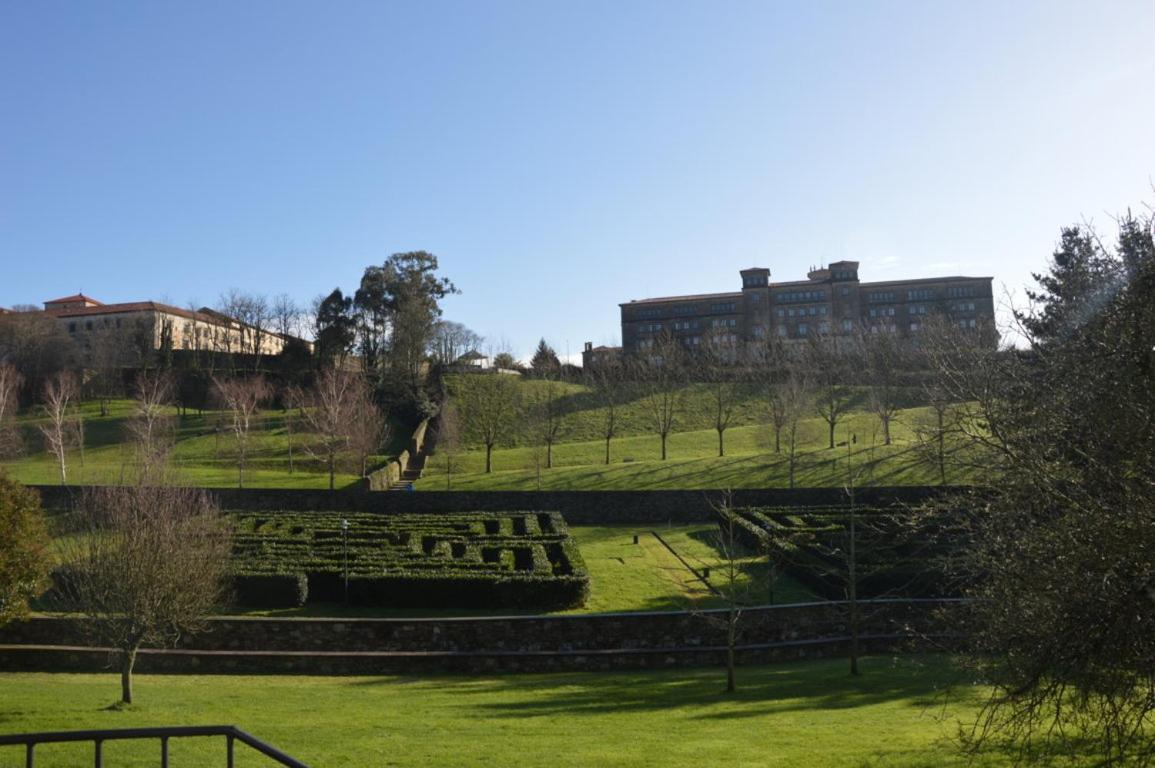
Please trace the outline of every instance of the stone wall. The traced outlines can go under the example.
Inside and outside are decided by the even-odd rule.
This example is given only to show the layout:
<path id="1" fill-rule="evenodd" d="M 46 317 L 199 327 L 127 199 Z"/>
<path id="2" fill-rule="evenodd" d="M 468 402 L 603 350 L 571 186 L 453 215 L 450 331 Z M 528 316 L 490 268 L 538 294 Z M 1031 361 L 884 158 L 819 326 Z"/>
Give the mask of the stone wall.
<path id="1" fill-rule="evenodd" d="M 570 525 L 683 523 L 710 521 L 713 507 L 723 496 L 720 490 L 591 491 L 427 491 L 388 493 L 359 490 L 235 489 L 209 489 L 224 508 L 242 510 L 364 511 L 386 513 L 436 513 L 470 511 L 504 511 L 533 510 L 560 511 Z M 815 506 L 846 503 L 846 495 L 841 488 L 814 488 L 780 489 L 736 489 L 731 497 L 736 506 Z M 870 504 L 893 501 L 914 503 L 949 492 L 973 491 L 966 487 L 920 486 L 858 488 L 856 498 L 859 503 Z M 75 486 L 33 486 L 40 491 L 45 507 L 66 508 L 83 489 Z"/>
<path id="2" fill-rule="evenodd" d="M 350 619 L 214 618 L 204 632 L 183 638 L 174 651 L 143 654 L 142 670 L 189 671 L 382 672 L 415 668 L 460 671 L 516 671 L 566 669 L 599 669 L 719 663 L 725 646 L 725 613 L 719 610 L 694 613 L 685 612 L 421 619 Z M 848 605 L 845 601 L 750 608 L 741 613 L 739 643 L 746 661 L 841 653 L 849 640 Z M 37 617 L 0 628 L 0 669 L 89 669 L 99 660 L 107 665 L 107 653 L 93 648 L 83 618 Z M 959 604 L 950 600 L 861 600 L 862 618 L 860 629 L 866 648 L 893 649 L 932 637 L 945 639 L 938 614 Z"/>

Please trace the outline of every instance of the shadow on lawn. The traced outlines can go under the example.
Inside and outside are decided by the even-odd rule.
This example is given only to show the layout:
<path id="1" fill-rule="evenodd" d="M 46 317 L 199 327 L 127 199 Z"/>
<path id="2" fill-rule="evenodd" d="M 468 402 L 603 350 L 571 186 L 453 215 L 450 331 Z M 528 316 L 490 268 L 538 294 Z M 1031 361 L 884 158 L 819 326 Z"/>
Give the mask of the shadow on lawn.
<path id="1" fill-rule="evenodd" d="M 738 692 L 724 694 L 725 669 L 702 669 L 518 675 L 479 680 L 461 679 L 459 686 L 450 677 L 436 681 L 439 686 L 456 688 L 463 705 L 500 717 L 604 715 L 610 713 L 658 711 L 702 707 L 702 711 L 691 716 L 706 719 L 750 718 L 781 712 L 842 709 L 886 703 L 899 703 L 933 712 L 957 705 L 974 705 L 982 694 L 967 683 L 967 678 L 943 657 L 904 657 L 896 661 L 883 657 L 863 659 L 862 676 L 850 677 L 845 660 L 835 659 L 738 668 Z M 392 678 L 356 681 L 353 685 L 391 684 Z M 470 699 L 478 694 L 504 700 L 481 702 Z"/>

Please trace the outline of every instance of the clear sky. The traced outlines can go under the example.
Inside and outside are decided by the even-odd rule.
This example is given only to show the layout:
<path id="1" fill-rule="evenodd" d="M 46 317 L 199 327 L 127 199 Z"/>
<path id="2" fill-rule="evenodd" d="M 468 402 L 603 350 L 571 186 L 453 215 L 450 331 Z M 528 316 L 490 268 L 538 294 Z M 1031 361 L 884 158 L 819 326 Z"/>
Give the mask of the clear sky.
<path id="1" fill-rule="evenodd" d="M 801 279 L 809 266 L 842 258 L 860 260 L 863 280 L 959 274 L 995 276 L 997 290 L 1020 287 L 1045 263 L 1063 224 L 1089 219 L 1109 233 L 1112 215 L 1155 199 L 1155 2 L 626 2 L 527 0 L 523 2 L 68 2 L 8 0 L 0 5 L 0 306 L 38 302 L 79 290 L 107 302 L 147 299 L 210 304 L 228 287 L 308 299 L 337 287 L 355 289 L 363 268 L 401 250 L 430 250 L 463 293 L 444 302 L 445 314 L 526 357 L 540 335 L 576 357 L 583 341 L 617 342 L 620 302 L 652 296 L 738 289 L 740 268 L 767 265 L 776 280 Z"/>

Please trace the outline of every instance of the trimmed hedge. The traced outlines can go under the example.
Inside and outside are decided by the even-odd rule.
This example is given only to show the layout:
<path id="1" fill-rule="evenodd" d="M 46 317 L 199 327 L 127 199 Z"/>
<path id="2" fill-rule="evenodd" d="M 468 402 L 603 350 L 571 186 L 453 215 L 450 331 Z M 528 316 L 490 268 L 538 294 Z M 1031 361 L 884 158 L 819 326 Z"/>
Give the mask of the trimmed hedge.
<path id="1" fill-rule="evenodd" d="M 581 605 L 588 596 L 589 581 L 585 566 L 563 518 L 556 512 L 460 513 L 441 515 L 378 515 L 361 513 L 267 512 L 235 514 L 234 567 L 237 603 L 249 607 L 278 608 L 312 602 L 340 602 L 346 599 L 352 604 L 397 607 L 465 607 L 554 609 Z"/>
<path id="2" fill-rule="evenodd" d="M 721 513 L 721 524 L 732 518 L 736 536 L 743 545 L 775 556 L 789 574 L 823 597 L 834 600 L 847 598 L 847 551 L 849 543 L 849 505 L 804 508 L 784 507 L 736 508 Z M 945 597 L 953 594 L 939 562 L 945 553 L 942 530 L 912 525 L 903 508 L 896 506 L 857 507 L 857 580 L 859 597 Z"/>

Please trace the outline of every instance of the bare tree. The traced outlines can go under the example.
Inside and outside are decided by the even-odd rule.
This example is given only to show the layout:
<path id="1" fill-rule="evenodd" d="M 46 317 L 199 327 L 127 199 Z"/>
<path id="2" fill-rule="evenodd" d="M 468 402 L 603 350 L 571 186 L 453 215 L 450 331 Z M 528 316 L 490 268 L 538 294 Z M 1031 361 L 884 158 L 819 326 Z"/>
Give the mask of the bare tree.
<path id="1" fill-rule="evenodd" d="M 270 323 L 275 332 L 282 337 L 299 337 L 302 326 L 302 310 L 288 294 L 282 293 L 273 298 L 269 307 Z"/>
<path id="2" fill-rule="evenodd" d="M 46 381 L 43 390 L 43 407 L 47 422 L 39 427 L 45 438 L 48 449 L 56 458 L 59 470 L 61 486 L 67 484 L 67 449 L 74 439 L 76 415 L 74 411 L 74 402 L 78 394 L 78 387 L 75 375 L 69 371 L 60 371 Z"/>
<path id="3" fill-rule="evenodd" d="M 534 429 L 537 444 L 545 447 L 544 459 L 546 469 L 552 469 L 552 450 L 561 433 L 563 424 L 559 398 L 560 394 L 557 382 L 548 378 L 543 387 L 537 389 L 529 405 L 529 420 Z M 545 375 L 555 375 L 557 370 Z"/>
<path id="4" fill-rule="evenodd" d="M 868 388 L 870 407 L 879 418 L 883 431 L 884 445 L 892 445 L 891 424 L 901 403 L 903 376 L 910 365 L 909 344 L 892 333 L 871 333 L 860 331 L 857 337 L 857 349 L 862 363 L 860 367 Z"/>
<path id="5" fill-rule="evenodd" d="M 126 423 L 126 430 L 136 452 L 138 468 L 142 481 L 154 477 L 161 472 L 166 464 L 175 440 L 175 420 L 172 413 L 172 404 L 175 393 L 175 382 L 171 372 L 143 372 L 138 376 L 134 388 L 134 402 L 133 411 Z"/>
<path id="6" fill-rule="evenodd" d="M 429 352 L 434 363 L 448 365 L 453 363 L 469 352 L 478 350 L 485 339 L 461 323 L 442 320 L 435 324 Z"/>
<path id="7" fill-rule="evenodd" d="M 388 426 L 386 418 L 374 398 L 372 389 L 364 377 L 356 376 L 350 390 L 349 417 L 347 424 L 350 447 L 358 461 L 361 476 L 366 477 L 368 469 L 368 457 L 379 451 L 388 434 Z"/>
<path id="8" fill-rule="evenodd" d="M 459 457 L 461 446 L 461 429 L 458 411 L 455 403 L 451 400 L 447 400 L 442 406 L 437 419 L 437 427 L 435 447 L 435 456 L 440 466 L 444 469 L 446 477 L 446 490 L 451 490 L 451 481 L 453 473 L 459 469 Z"/>
<path id="9" fill-rule="evenodd" d="M 624 394 L 624 369 L 615 359 L 595 366 L 586 372 L 587 382 L 602 410 L 602 416 L 600 422 L 600 433 L 605 442 L 604 464 L 609 466 L 611 459 L 611 440 L 616 436 L 618 424 L 618 410 Z"/>
<path id="10" fill-rule="evenodd" d="M 231 525 L 202 489 L 141 485 L 95 489 L 84 494 L 79 514 L 81 535 L 67 538 L 62 545 L 67 567 L 62 589 L 73 609 L 89 617 L 88 626 L 103 644 L 115 648 L 119 656 L 122 703 L 133 703 L 132 675 L 138 651 L 144 646 L 161 647 L 173 644 L 184 634 L 202 628 L 205 618 L 223 603 L 231 550 Z"/>
<path id="11" fill-rule="evenodd" d="M 238 487 L 244 488 L 244 473 L 251 444 L 252 432 L 258 420 L 260 407 L 269 394 L 269 387 L 262 376 L 251 376 L 231 379 L 214 378 L 214 386 L 218 399 L 228 412 L 228 427 L 233 434 L 238 468 Z"/>
<path id="12" fill-rule="evenodd" d="M 12 364 L 0 364 L 0 458 L 20 453 L 21 443 L 20 433 L 14 422 L 19 402 L 18 398 L 19 392 L 24 380 L 22 375 Z"/>
<path id="13" fill-rule="evenodd" d="M 351 450 L 355 428 L 353 424 L 364 397 L 363 390 L 368 388 L 361 374 L 337 368 L 328 368 L 319 375 L 312 389 L 302 393 L 298 398 L 303 419 L 313 437 L 303 445 L 307 453 L 325 464 L 328 472 L 330 490 L 335 489 L 335 474 L 338 461 Z"/>
<path id="14" fill-rule="evenodd" d="M 654 340 L 654 345 L 635 359 L 633 366 L 634 372 L 642 387 L 643 402 L 653 430 L 660 437 L 662 461 L 667 459 L 667 441 L 683 409 L 684 391 L 684 352 L 680 344 L 670 335 L 664 333 Z"/>
<path id="15" fill-rule="evenodd" d="M 733 333 L 709 333 L 703 337 L 703 349 L 695 361 L 701 378 L 708 385 L 710 414 L 713 425 L 718 437 L 718 457 L 725 456 L 724 433 L 732 423 L 739 404 L 746 392 L 745 369 L 739 367 L 739 348 Z"/>
<path id="16" fill-rule="evenodd" d="M 505 435 L 518 411 L 519 392 L 517 376 L 495 372 L 462 379 L 457 397 L 464 423 L 464 431 L 470 439 L 483 444 L 486 450 L 485 473 L 492 472 L 492 450 Z"/>
<path id="17" fill-rule="evenodd" d="M 835 433 L 837 425 L 853 406 L 853 391 L 849 384 L 851 374 L 847 344 L 832 334 L 816 334 L 808 338 L 805 352 L 809 377 L 814 386 L 814 405 L 817 413 L 828 425 L 829 449 L 835 448 Z"/>

